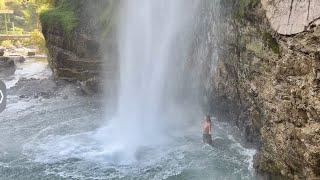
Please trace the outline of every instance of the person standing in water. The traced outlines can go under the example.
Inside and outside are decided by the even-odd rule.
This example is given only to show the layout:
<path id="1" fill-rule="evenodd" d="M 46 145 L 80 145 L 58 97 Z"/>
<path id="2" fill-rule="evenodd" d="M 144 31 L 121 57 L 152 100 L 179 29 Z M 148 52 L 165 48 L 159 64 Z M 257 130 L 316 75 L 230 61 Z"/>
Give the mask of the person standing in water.
<path id="1" fill-rule="evenodd" d="M 211 145 L 213 144 L 212 141 L 212 124 L 211 119 L 209 115 L 206 115 L 204 120 L 202 124 L 203 138 L 203 143 Z"/>

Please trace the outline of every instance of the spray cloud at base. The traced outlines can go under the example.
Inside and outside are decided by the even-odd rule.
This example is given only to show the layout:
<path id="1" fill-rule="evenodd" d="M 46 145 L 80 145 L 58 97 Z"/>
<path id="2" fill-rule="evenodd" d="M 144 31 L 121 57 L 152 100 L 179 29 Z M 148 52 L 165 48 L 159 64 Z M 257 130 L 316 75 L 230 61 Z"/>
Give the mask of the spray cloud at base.
<path id="1" fill-rule="evenodd" d="M 135 153 L 140 147 L 156 145 L 163 143 L 168 142 L 170 133 L 182 127 L 182 119 L 187 118 L 182 115 L 186 113 L 190 110 L 182 106 L 187 106 L 183 99 L 189 99 L 184 94 L 183 80 L 185 64 L 191 45 L 194 25 L 193 21 L 199 9 L 199 1 L 179 0 L 172 1 L 168 0 L 157 1 L 141 0 L 128 0 L 121 3 L 120 22 L 118 35 L 119 47 L 119 58 L 120 78 L 118 88 L 118 100 L 117 112 L 111 120 L 108 120 L 106 127 L 101 129 L 98 133 L 97 137 L 101 138 L 107 149 L 114 149 L 114 152 L 122 152 L 124 160 L 134 159 Z M 193 107 L 198 107 L 197 102 L 194 101 Z"/>

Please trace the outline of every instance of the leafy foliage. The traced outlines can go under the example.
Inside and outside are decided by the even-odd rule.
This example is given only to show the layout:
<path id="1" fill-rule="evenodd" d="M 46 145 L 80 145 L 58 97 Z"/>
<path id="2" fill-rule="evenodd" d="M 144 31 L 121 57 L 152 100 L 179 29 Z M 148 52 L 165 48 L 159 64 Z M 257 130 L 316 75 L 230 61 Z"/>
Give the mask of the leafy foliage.
<path id="1" fill-rule="evenodd" d="M 258 0 L 236 0 L 238 1 L 233 1 L 235 2 L 235 6 L 236 10 L 233 15 L 234 16 L 233 18 L 238 20 L 239 21 L 243 20 L 245 18 L 250 16 L 250 13 L 254 7 L 255 8 L 258 5 L 260 1 Z"/>
<path id="2" fill-rule="evenodd" d="M 52 7 L 54 0 L 9 0 L 11 1 L 4 0 L 0 0 L 0 9 L 9 9 L 14 10 L 14 14 L 9 16 L 10 18 L 10 22 L 14 22 L 14 32 L 13 29 L 13 24 L 9 23 L 8 25 L 9 31 L 5 33 L 16 35 L 21 34 L 31 34 L 31 39 L 13 40 L 1 41 L 0 44 L 3 46 L 9 46 L 16 45 L 21 46 L 19 45 L 28 46 L 35 46 L 42 52 L 46 52 L 45 42 L 44 38 L 41 32 L 41 27 L 39 17 L 41 13 L 46 11 Z M 0 16 L 0 24 L 4 21 L 2 16 Z M 2 33 L 4 33 L 3 28 L 0 27 L 0 31 L 2 28 Z"/>
<path id="3" fill-rule="evenodd" d="M 271 34 L 267 32 L 263 32 L 262 34 L 263 40 L 268 47 L 276 54 L 280 54 L 280 47 L 277 41 Z"/>
<path id="4" fill-rule="evenodd" d="M 60 25 L 63 29 L 66 34 L 70 34 L 78 24 L 78 20 L 75 15 L 73 7 L 71 5 L 70 1 L 63 0 L 57 7 L 48 9 L 49 10 L 43 11 L 40 15 L 40 19 L 43 25 L 46 26 Z"/>
<path id="5" fill-rule="evenodd" d="M 4 0 L 0 0 L 0 9 L 5 9 L 5 1 Z"/>
<path id="6" fill-rule="evenodd" d="M 9 47 L 13 45 L 13 42 L 9 40 L 5 40 L 1 42 L 1 46 L 5 47 Z"/>
<path id="7" fill-rule="evenodd" d="M 30 33 L 31 37 L 26 43 L 28 45 L 32 45 L 36 44 L 38 47 L 40 51 L 40 52 L 44 52 L 46 51 L 46 47 L 45 40 L 43 36 L 43 35 L 39 29 L 35 29 L 34 31 Z"/>

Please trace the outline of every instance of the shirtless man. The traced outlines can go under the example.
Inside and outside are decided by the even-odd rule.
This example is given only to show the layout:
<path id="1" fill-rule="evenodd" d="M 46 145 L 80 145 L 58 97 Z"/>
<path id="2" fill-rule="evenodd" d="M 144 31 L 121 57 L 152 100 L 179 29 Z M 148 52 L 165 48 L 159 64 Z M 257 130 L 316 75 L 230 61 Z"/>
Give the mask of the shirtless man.
<path id="1" fill-rule="evenodd" d="M 207 144 L 212 145 L 212 125 L 211 120 L 209 115 L 206 115 L 204 120 L 202 124 L 203 136 L 203 143 Z"/>

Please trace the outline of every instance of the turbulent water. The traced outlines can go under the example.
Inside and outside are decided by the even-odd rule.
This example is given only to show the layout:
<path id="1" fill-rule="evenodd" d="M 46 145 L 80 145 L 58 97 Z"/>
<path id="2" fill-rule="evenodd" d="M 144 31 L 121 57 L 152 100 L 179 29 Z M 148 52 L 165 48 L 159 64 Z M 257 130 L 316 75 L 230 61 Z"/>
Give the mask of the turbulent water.
<path id="1" fill-rule="evenodd" d="M 130 164 L 123 164 L 113 163 L 104 157 L 106 149 L 99 142 L 95 141 L 96 129 L 103 124 L 103 114 L 96 102 L 91 99 L 78 96 L 70 97 L 66 100 L 60 97 L 41 101 L 33 100 L 27 102 L 22 100 L 16 101 L 17 97 L 10 97 L 10 102 L 6 111 L 1 114 L 0 133 L 1 137 L 0 144 L 0 179 L 135 179 L 139 180 L 162 179 L 254 179 L 252 168 L 252 158 L 254 150 L 245 149 L 236 141 L 234 131 L 225 124 L 215 123 L 214 134 L 217 145 L 213 148 L 202 144 L 198 126 L 191 126 L 185 130 L 183 135 L 173 137 L 170 143 L 142 149 L 138 153 L 138 161 Z"/>
<path id="2" fill-rule="evenodd" d="M 254 179 L 252 167 L 253 150 L 243 148 L 239 141 L 233 137 L 238 137 L 234 130 L 225 124 L 214 122 L 214 136 L 216 140 L 216 146 L 211 147 L 202 144 L 199 124 L 190 124 L 184 128 L 183 134 L 179 133 L 172 135 L 171 141 L 159 146 L 153 146 L 140 149 L 137 155 L 137 161 L 129 164 L 120 164 L 110 160 L 105 155 L 109 153 L 104 144 L 96 140 L 101 138 L 100 127 L 104 125 L 104 113 L 97 99 L 75 95 L 73 88 L 67 88 L 58 93 L 69 96 L 68 100 L 60 96 L 47 99 L 21 99 L 15 95 L 10 95 L 7 109 L 0 116 L 0 179 L 129 179 L 145 180 L 154 179 Z M 33 74 L 45 79 L 43 71 Z M 31 62 L 30 66 L 25 65 L 26 69 L 35 66 Z M 20 77 L 20 73 L 12 78 Z M 30 77 L 27 72 L 25 77 Z M 118 159 L 122 159 L 120 153 Z"/>

